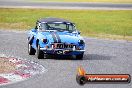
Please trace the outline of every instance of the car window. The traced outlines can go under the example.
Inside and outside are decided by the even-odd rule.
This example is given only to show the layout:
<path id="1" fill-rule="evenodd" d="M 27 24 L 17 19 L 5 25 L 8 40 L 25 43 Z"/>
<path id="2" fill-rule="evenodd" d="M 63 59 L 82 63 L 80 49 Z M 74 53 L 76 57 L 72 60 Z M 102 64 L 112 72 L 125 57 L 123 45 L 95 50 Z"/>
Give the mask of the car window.
<path id="1" fill-rule="evenodd" d="M 49 26 L 49 30 L 52 29 L 56 30 L 59 29 L 66 30 L 66 24 L 55 23 L 46 24 Z"/>
<path id="2" fill-rule="evenodd" d="M 76 29 L 74 25 L 68 25 L 69 27 L 69 31 L 75 31 Z"/>
<path id="3" fill-rule="evenodd" d="M 46 24 L 42 23 L 40 25 L 41 30 L 47 30 Z"/>
<path id="4" fill-rule="evenodd" d="M 59 30 L 64 31 L 72 31 L 76 30 L 74 25 L 73 24 L 59 23 L 42 23 L 41 26 L 42 30 L 56 30 L 61 31 Z"/>

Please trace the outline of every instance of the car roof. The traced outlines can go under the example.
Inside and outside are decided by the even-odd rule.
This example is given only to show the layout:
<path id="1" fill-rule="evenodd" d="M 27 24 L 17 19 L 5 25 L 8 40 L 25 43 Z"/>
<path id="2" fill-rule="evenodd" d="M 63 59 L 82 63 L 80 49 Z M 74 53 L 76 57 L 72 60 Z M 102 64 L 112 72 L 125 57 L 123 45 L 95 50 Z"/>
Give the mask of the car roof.
<path id="1" fill-rule="evenodd" d="M 45 22 L 47 23 L 54 22 L 60 22 L 73 23 L 69 21 L 61 18 L 57 18 L 49 17 L 47 18 L 43 18 L 38 20 L 38 22 L 43 22 L 41 23 Z"/>

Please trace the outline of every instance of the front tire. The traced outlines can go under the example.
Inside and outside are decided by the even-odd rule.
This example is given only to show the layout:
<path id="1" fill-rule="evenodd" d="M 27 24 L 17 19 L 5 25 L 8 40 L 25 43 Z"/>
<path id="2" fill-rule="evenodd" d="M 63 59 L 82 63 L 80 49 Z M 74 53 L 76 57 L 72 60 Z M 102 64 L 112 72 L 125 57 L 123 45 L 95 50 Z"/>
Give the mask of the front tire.
<path id="1" fill-rule="evenodd" d="M 35 55 L 35 50 L 31 45 L 29 42 L 28 47 L 28 54 L 31 55 Z"/>
<path id="2" fill-rule="evenodd" d="M 40 45 L 38 45 L 37 50 L 37 58 L 39 59 L 43 59 L 44 58 L 44 54 L 42 50 L 40 50 Z"/>

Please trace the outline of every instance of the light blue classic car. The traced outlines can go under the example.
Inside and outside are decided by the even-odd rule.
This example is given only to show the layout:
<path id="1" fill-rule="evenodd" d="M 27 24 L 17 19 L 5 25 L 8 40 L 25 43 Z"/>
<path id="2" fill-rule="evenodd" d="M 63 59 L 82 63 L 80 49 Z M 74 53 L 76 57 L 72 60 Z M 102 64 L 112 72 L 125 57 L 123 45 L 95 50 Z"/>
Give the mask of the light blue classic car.
<path id="1" fill-rule="evenodd" d="M 76 30 L 75 24 L 67 20 L 58 18 L 45 18 L 37 20 L 35 28 L 30 30 L 28 34 L 28 51 L 29 55 L 35 55 L 35 53 L 37 54 L 37 58 L 39 59 L 44 58 L 44 55 L 51 55 L 49 54 L 56 55 L 72 55 L 76 56 L 76 59 L 82 59 L 84 54 L 85 49 L 84 51 L 85 44 L 84 39 L 80 36 L 80 32 Z"/>

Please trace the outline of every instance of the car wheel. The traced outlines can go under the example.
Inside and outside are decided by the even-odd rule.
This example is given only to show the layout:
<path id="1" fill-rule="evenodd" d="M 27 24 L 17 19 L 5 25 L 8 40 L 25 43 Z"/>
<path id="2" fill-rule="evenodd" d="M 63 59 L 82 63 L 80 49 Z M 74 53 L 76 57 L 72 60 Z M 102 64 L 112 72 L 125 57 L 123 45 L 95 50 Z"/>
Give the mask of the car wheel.
<path id="1" fill-rule="evenodd" d="M 42 50 L 40 50 L 40 45 L 38 45 L 37 50 L 37 58 L 39 59 L 43 59 L 44 58 L 44 54 Z"/>
<path id="2" fill-rule="evenodd" d="M 78 54 L 80 55 L 76 55 L 76 59 L 82 60 L 83 58 L 83 54 Z"/>
<path id="3" fill-rule="evenodd" d="M 31 55 L 35 55 L 35 50 L 31 45 L 29 42 L 28 47 L 28 54 Z"/>

